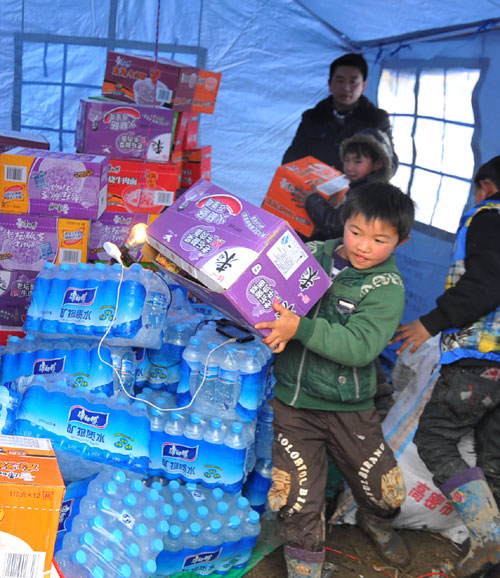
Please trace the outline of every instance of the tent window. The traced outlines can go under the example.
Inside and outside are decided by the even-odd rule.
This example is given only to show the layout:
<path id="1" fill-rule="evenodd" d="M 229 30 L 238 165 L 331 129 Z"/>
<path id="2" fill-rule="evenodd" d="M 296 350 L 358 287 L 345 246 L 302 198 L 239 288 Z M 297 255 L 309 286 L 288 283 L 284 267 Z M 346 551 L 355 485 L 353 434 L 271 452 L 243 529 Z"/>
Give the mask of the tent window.
<path id="1" fill-rule="evenodd" d="M 391 114 L 395 147 L 400 161 L 400 166 L 392 182 L 410 194 L 417 204 L 416 218 L 420 222 L 454 234 L 470 193 L 470 181 L 473 175 L 474 161 L 472 146 L 475 119 L 472 103 L 472 94 L 480 76 L 480 69 L 459 67 L 439 68 L 387 68 L 382 69 L 378 92 L 378 105 Z"/>

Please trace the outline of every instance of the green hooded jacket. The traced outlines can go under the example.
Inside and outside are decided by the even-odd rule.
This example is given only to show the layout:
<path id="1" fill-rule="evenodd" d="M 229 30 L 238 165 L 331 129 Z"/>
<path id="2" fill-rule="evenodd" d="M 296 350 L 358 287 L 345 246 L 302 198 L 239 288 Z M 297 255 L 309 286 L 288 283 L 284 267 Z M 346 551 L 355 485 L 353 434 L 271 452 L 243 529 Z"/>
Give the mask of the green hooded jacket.
<path id="1" fill-rule="evenodd" d="M 277 354 L 274 364 L 274 373 L 277 381 L 274 391 L 276 397 L 286 404 L 299 408 L 339 411 L 356 411 L 371 408 L 376 387 L 374 361 L 386 346 L 400 323 L 403 313 L 405 301 L 403 280 L 397 268 L 394 255 L 384 262 L 365 271 L 348 266 L 334 277 L 332 285 L 306 316 L 301 317 L 298 330 L 283 352 Z M 325 271 L 330 272 L 335 258 L 335 248 L 342 243 L 342 238 L 323 242 L 310 243 L 308 247 Z"/>

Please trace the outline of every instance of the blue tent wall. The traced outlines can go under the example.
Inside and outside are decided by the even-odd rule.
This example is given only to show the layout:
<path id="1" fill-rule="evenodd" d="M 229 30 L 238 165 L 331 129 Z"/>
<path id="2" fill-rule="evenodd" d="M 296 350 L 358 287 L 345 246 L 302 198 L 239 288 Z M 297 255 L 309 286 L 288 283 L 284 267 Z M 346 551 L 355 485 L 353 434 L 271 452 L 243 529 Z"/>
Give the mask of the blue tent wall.
<path id="1" fill-rule="evenodd" d="M 159 48 L 162 54 L 189 63 L 197 64 L 224 73 L 214 115 L 201 116 L 201 143 L 213 146 L 212 179 L 219 185 L 257 204 L 261 202 L 284 151 L 293 137 L 302 112 L 328 94 L 327 81 L 330 61 L 354 47 L 339 31 L 344 23 L 351 37 L 364 42 L 354 46 L 365 54 L 370 65 L 367 96 L 375 101 L 382 62 L 407 58 L 437 63 L 447 58 L 470 60 L 484 59 L 487 64 L 476 93 L 477 131 L 474 145 L 476 166 L 499 152 L 500 118 L 496 110 L 500 57 L 500 32 L 489 27 L 480 30 L 470 29 L 460 37 L 436 34 L 431 38 L 411 38 L 387 44 L 373 42 L 362 26 L 369 19 L 366 31 L 379 37 L 392 36 L 399 20 L 406 32 L 413 21 L 436 27 L 459 23 L 466 10 L 450 1 L 449 10 L 440 3 L 435 8 L 418 0 L 378 0 L 379 11 L 370 0 L 358 0 L 354 20 L 339 0 L 329 3 L 288 0 L 249 0 L 243 3 L 226 0 L 162 0 L 160 4 Z M 3 90 L 0 102 L 0 127 L 10 129 L 13 118 L 18 118 L 24 131 L 37 124 L 55 130 L 49 135 L 55 149 L 61 141 L 64 149 L 72 150 L 72 135 L 79 98 L 98 93 L 103 77 L 107 48 L 154 52 L 158 0 L 49 0 L 3 0 L 0 4 L 0 83 Z M 452 238 L 421 226 L 416 229 L 410 242 L 398 251 L 398 258 L 409 287 L 409 300 L 405 318 L 413 318 L 429 309 L 443 285 Z M 483 13 L 477 6 L 485 5 L 484 17 L 500 16 L 500 9 L 490 0 L 476 0 L 471 19 Z M 59 80 L 63 73 L 69 88 L 61 100 Z"/>

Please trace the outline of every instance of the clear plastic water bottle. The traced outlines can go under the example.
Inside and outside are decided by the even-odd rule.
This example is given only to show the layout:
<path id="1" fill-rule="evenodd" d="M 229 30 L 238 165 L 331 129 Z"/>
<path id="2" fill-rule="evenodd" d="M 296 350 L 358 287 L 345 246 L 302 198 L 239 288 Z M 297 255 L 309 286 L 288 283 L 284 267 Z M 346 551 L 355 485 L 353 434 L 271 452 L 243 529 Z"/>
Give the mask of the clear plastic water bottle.
<path id="1" fill-rule="evenodd" d="M 201 340 L 197 337 L 193 336 L 189 338 L 189 343 L 182 353 L 182 359 L 180 367 L 180 377 L 179 384 L 177 388 L 177 406 L 180 407 L 186 406 L 191 402 L 193 391 L 196 387 L 200 375 L 202 354 L 201 349 Z"/>
<path id="2" fill-rule="evenodd" d="M 204 440 L 210 443 L 215 444 L 220 444 L 224 443 L 224 439 L 225 433 L 223 427 L 223 423 L 221 419 L 215 417 L 210 420 L 210 424 L 206 431 L 204 436 Z"/>
<path id="3" fill-rule="evenodd" d="M 241 418 L 247 421 L 251 421 L 255 419 L 259 402 L 260 387 L 261 371 L 262 367 L 258 360 L 258 349 L 251 347 L 244 349 L 240 366 L 240 371 L 241 389 L 237 407 L 237 411 Z"/>
<path id="4" fill-rule="evenodd" d="M 203 546 L 203 540 L 202 529 L 201 525 L 197 522 L 190 523 L 188 532 L 183 536 L 183 544 L 185 548 L 192 550 L 196 550 L 202 546 Z"/>
<path id="5" fill-rule="evenodd" d="M 204 534 L 205 542 L 207 546 L 216 546 L 222 543 L 223 539 L 221 529 L 222 529 L 222 525 L 220 521 L 215 519 L 211 519 L 209 523 L 208 530 Z"/>
<path id="6" fill-rule="evenodd" d="M 262 407 L 258 415 L 255 436 L 255 449 L 256 457 L 259 458 L 272 459 L 272 447 L 274 434 L 273 431 L 273 419 L 274 413 L 272 407 L 265 403 Z"/>
<path id="7" fill-rule="evenodd" d="M 49 294 L 50 282 L 53 276 L 54 264 L 50 262 L 45 262 L 43 269 L 39 273 L 36 278 L 31 298 L 30 306 L 28 310 L 24 326 L 24 331 L 28 333 L 32 331 L 38 331 L 41 325 L 41 321 L 45 304 Z"/>
<path id="8" fill-rule="evenodd" d="M 247 445 L 245 438 L 243 434 L 243 426 L 241 422 L 234 421 L 231 425 L 230 429 L 227 433 L 224 439 L 225 445 L 231 448 L 238 449 L 246 449 Z"/>
<path id="9" fill-rule="evenodd" d="M 99 285 L 98 289 L 99 311 L 98 319 L 96 319 L 94 332 L 97 337 L 104 335 L 116 316 L 118 293 L 118 285 L 123 274 L 123 270 L 120 264 L 114 263 L 113 265 L 107 266 L 100 264 L 95 265 L 98 270 Z M 100 265 L 105 268 L 98 267 Z"/>
<path id="10" fill-rule="evenodd" d="M 64 300 L 70 279 L 77 267 L 66 264 L 62 264 L 58 267 L 54 266 L 50 267 L 51 271 L 51 280 L 43 308 L 41 311 L 42 317 L 40 328 L 43 333 L 57 333 L 60 329 L 60 317 L 61 305 Z"/>
<path id="11" fill-rule="evenodd" d="M 249 560 L 261 530 L 260 521 L 260 516 L 258 512 L 251 510 L 248 515 L 247 519 L 242 523 L 242 537 L 239 544 L 240 555 L 237 562 L 232 568 L 242 568 L 246 566 Z"/>
<path id="12" fill-rule="evenodd" d="M 253 472 L 249 475 L 244 487 L 244 492 L 250 503 L 253 509 L 260 513 L 264 511 L 266 507 L 267 495 L 271 484 L 272 462 L 270 459 L 259 459 Z"/>
<path id="13" fill-rule="evenodd" d="M 184 429 L 183 422 L 183 415 L 179 412 L 173 411 L 169 413 L 169 417 L 166 422 L 164 430 L 165 433 L 171 436 L 178 436 L 182 435 Z"/>
<path id="14" fill-rule="evenodd" d="M 186 425 L 183 432 L 184 436 L 190 439 L 200 440 L 203 439 L 204 433 L 204 425 L 201 414 L 195 413 L 191 413 L 189 422 Z"/>
<path id="15" fill-rule="evenodd" d="M 142 282 L 142 267 L 137 264 L 133 264 L 129 269 L 125 270 L 124 280 L 120 288 L 119 304 L 115 322 L 112 328 L 113 334 L 118 336 L 131 337 L 136 336 L 142 325 L 142 318 L 143 306 L 146 295 L 146 289 Z"/>
<path id="16" fill-rule="evenodd" d="M 226 415 L 235 408 L 239 395 L 239 377 L 240 377 L 238 353 L 237 349 L 233 347 L 228 347 L 225 353 L 222 357 L 219 367 L 219 386 L 216 391 L 215 403 L 216 407 Z"/>
<path id="17" fill-rule="evenodd" d="M 199 385 L 200 389 L 197 398 L 196 408 L 203 413 L 212 414 L 216 413 L 216 402 L 217 390 L 219 383 L 218 379 L 219 369 L 218 350 L 216 349 L 218 345 L 215 341 L 208 343 L 206 355 L 202 360 L 202 366 L 200 374 L 201 381 Z M 190 393 L 194 396 L 195 390 Z"/>
<path id="18" fill-rule="evenodd" d="M 177 525 L 171 525 L 169 529 L 168 535 L 163 538 L 163 545 L 165 550 L 169 552 L 176 552 L 182 549 L 181 527 Z"/>

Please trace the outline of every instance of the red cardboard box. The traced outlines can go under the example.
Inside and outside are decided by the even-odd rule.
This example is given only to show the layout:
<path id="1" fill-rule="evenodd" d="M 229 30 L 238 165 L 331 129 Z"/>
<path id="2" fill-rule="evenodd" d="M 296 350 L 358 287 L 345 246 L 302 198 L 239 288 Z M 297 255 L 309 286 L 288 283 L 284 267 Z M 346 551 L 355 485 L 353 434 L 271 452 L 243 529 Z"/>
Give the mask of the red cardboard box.
<path id="1" fill-rule="evenodd" d="M 342 202 L 349 185 L 349 181 L 343 174 L 332 167 L 323 163 L 311 156 L 278 167 L 276 172 L 262 204 L 262 208 L 284 219 L 298 232 L 307 237 L 311 235 L 315 227 L 305 209 L 296 205 L 291 196 L 294 191 L 309 191 L 313 190 L 328 199 L 333 207 L 338 207 Z"/>
<path id="2" fill-rule="evenodd" d="M 102 94 L 106 96 L 127 102 L 135 102 L 139 104 L 152 104 L 156 101 L 160 106 L 166 105 L 177 111 L 191 111 L 195 89 L 198 76 L 198 68 L 160 57 L 156 63 L 153 57 L 141 55 L 133 55 L 108 51 Z"/>
<path id="3" fill-rule="evenodd" d="M 177 189 L 180 185 L 180 164 L 172 162 L 162 163 L 155 163 L 138 161 L 127 159 L 120 159 L 110 158 L 108 184 L 108 197 L 106 211 L 117 212 L 140 213 L 154 214 L 159 213 L 174 202 Z"/>
<path id="4" fill-rule="evenodd" d="M 198 143 L 198 117 L 197 113 L 186 112 L 177 113 L 177 117 L 174 132 L 172 151 L 175 152 L 190 148 L 195 148 Z"/>
<path id="5" fill-rule="evenodd" d="M 214 111 L 215 104 L 218 91 L 222 74 L 200 69 L 198 72 L 198 78 L 194 94 L 192 112 L 212 114 Z"/>
<path id="6" fill-rule="evenodd" d="M 189 187 L 200 179 L 210 180 L 211 176 L 211 146 L 209 145 L 204 147 L 187 150 L 178 151 L 172 154 L 172 160 L 178 163 L 181 171 L 180 186 L 184 188 Z"/>

